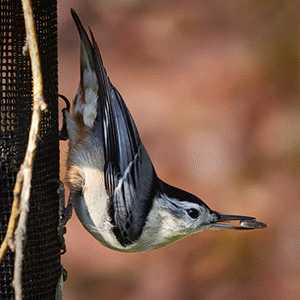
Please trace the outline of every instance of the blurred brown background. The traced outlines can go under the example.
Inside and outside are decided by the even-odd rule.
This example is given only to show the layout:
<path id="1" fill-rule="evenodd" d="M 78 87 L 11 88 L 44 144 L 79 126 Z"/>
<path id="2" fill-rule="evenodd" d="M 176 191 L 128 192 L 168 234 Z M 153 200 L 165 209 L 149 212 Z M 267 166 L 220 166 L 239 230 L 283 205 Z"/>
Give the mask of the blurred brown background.
<path id="1" fill-rule="evenodd" d="M 70 7 L 76 9 L 85 25 L 93 29 L 110 76 L 119 89 L 135 119 L 144 142 L 161 177 L 202 197 L 211 207 L 224 212 L 254 215 L 270 225 L 266 230 L 247 232 L 205 232 L 188 238 L 163 249 L 141 254 L 125 254 L 106 249 L 85 232 L 75 215 L 68 226 L 67 241 L 68 251 L 63 257 L 63 264 L 70 274 L 65 286 L 65 300 L 98 299 L 191 300 L 248 299 L 300 299 L 300 104 L 299 100 L 300 80 L 300 1 L 261 0 L 221 1 L 180 0 L 166 1 L 126 0 L 120 1 L 64 1 L 59 3 L 59 42 L 60 92 L 73 99 L 79 79 L 79 39 L 70 15 Z M 62 172 L 63 174 L 67 147 L 62 142 Z"/>

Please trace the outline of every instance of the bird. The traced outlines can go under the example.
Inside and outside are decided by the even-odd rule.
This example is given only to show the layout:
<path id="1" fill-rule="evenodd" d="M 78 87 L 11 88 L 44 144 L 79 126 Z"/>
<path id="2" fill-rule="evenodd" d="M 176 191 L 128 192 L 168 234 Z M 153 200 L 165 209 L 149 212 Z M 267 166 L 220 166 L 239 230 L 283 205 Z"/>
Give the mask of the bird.
<path id="1" fill-rule="evenodd" d="M 171 185 L 159 178 L 148 153 L 142 141 L 135 123 L 120 93 L 111 81 L 105 68 L 100 51 L 92 31 L 87 32 L 83 26 L 75 10 L 71 8 L 71 13 L 79 33 L 80 41 L 80 82 L 74 101 L 72 112 L 66 115 L 66 120 L 69 139 L 69 148 L 67 162 L 66 180 L 70 190 L 70 202 L 80 221 L 90 234 L 106 247 L 123 252 L 136 252 L 154 249 L 167 245 L 173 242 L 206 229 L 229 229 L 244 230 L 257 229 L 267 227 L 264 223 L 257 221 L 255 217 L 223 214 L 211 209 L 203 200 L 193 194 Z"/>

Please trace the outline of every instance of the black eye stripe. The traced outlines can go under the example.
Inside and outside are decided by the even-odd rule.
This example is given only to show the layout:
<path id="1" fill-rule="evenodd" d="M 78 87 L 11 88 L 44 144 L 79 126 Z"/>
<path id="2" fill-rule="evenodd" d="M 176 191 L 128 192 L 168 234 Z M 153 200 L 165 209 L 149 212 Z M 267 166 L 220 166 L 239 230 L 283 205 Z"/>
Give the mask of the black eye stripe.
<path id="1" fill-rule="evenodd" d="M 191 208 L 187 210 L 186 210 L 188 214 L 191 218 L 195 219 L 199 217 L 199 211 L 197 209 Z"/>
<path id="2" fill-rule="evenodd" d="M 169 203 L 173 206 L 178 209 L 180 208 L 177 204 L 172 201 L 169 201 Z"/>

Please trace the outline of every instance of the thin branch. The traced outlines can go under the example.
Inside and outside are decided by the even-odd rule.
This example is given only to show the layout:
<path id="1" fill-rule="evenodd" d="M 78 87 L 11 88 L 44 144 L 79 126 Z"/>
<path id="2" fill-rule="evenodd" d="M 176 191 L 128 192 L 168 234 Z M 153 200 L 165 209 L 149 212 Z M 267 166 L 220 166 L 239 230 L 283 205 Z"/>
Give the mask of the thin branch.
<path id="1" fill-rule="evenodd" d="M 20 196 L 22 188 L 23 182 L 23 176 L 21 170 L 20 170 L 17 175 L 16 181 L 14 189 L 14 200 L 12 206 L 11 213 L 6 234 L 0 248 L 0 264 L 8 249 L 9 248 L 11 248 L 11 250 L 14 250 L 14 242 L 13 244 L 14 233 L 18 218 L 19 214 L 19 210 Z"/>
<path id="2" fill-rule="evenodd" d="M 13 283 L 15 290 L 15 299 L 18 300 L 22 299 L 22 276 L 23 254 L 23 247 L 26 236 L 26 227 L 29 208 L 29 202 L 31 186 L 33 163 L 37 146 L 37 141 L 39 130 L 41 117 L 41 113 L 46 107 L 43 95 L 43 88 L 42 75 L 37 38 L 31 3 L 31 0 L 22 0 L 23 11 L 24 15 L 26 34 L 26 46 L 27 44 L 31 62 L 31 67 L 33 82 L 33 108 L 32 117 L 27 147 L 24 160 L 18 172 L 14 189 L 14 197 L 11 214 L 6 235 L 0 247 L 0 263 L 4 256 L 8 248 L 8 247 L 13 248 L 13 236 L 15 230 L 15 254 L 14 277 Z M 17 223 L 17 228 L 15 229 Z"/>

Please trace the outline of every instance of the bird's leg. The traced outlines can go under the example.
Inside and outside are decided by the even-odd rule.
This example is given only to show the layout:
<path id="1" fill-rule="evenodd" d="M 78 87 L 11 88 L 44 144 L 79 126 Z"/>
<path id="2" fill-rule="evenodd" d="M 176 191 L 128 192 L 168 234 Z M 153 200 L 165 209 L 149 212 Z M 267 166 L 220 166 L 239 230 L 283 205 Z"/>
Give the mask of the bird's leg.
<path id="1" fill-rule="evenodd" d="M 69 137 L 67 127 L 66 115 L 70 110 L 70 103 L 68 99 L 64 96 L 60 94 L 58 96 L 62 99 L 64 100 L 65 104 L 65 108 L 62 109 L 63 118 L 63 122 L 61 130 L 59 132 L 59 139 L 62 140 L 67 140 Z"/>
<path id="2" fill-rule="evenodd" d="M 63 255 L 66 251 L 66 249 L 64 235 L 66 232 L 66 225 L 69 219 L 71 218 L 72 214 L 72 201 L 71 196 L 72 198 L 72 194 L 71 191 L 69 197 L 67 205 L 65 208 L 65 203 L 64 186 L 62 182 L 59 182 L 58 192 L 59 200 L 59 219 L 58 232 L 58 236 L 61 247 L 61 252 Z"/>

